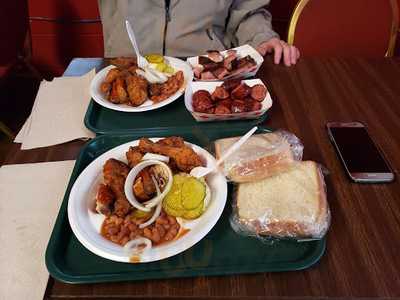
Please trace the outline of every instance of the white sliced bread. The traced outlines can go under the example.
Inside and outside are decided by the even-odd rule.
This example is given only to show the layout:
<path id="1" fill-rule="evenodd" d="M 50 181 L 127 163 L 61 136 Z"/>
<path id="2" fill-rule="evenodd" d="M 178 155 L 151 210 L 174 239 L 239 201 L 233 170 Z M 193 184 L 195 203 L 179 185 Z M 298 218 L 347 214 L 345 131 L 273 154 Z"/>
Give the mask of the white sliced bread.
<path id="1" fill-rule="evenodd" d="M 290 148 L 290 144 L 281 135 L 274 133 L 256 134 L 249 138 L 243 146 L 236 152 L 229 157 L 221 166 L 223 173 L 232 181 L 240 183 L 260 180 L 281 172 L 289 167 L 294 161 L 293 154 Z M 239 137 L 220 139 L 215 142 L 216 159 L 219 159 L 224 152 L 234 143 L 241 137 Z"/>
<path id="2" fill-rule="evenodd" d="M 239 221 L 258 234 L 264 235 L 298 237 L 322 237 L 325 233 L 329 225 L 329 214 L 323 178 L 318 166 L 315 162 L 311 161 L 295 162 L 288 170 L 277 175 L 259 181 L 240 184 L 237 189 L 236 197 L 238 214 Z"/>

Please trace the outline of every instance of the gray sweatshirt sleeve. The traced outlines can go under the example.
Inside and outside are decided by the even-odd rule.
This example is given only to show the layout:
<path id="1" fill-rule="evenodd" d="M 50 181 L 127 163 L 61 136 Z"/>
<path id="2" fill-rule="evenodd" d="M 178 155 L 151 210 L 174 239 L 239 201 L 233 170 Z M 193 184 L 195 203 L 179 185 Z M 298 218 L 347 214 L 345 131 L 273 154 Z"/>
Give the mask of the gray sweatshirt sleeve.
<path id="1" fill-rule="evenodd" d="M 261 42 L 266 41 L 274 37 L 279 38 L 278 34 L 272 30 L 271 19 L 272 19 L 271 15 L 263 6 L 268 5 L 271 0 L 234 0 L 231 6 L 230 15 L 227 25 L 227 40 L 232 42 L 234 46 L 249 44 L 254 47 L 257 47 Z"/>

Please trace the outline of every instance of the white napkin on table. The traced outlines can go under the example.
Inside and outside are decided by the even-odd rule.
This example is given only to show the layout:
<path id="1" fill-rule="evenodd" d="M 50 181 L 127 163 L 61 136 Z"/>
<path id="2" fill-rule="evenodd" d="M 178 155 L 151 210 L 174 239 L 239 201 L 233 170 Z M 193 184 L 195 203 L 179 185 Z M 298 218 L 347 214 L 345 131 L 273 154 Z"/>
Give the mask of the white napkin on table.
<path id="1" fill-rule="evenodd" d="M 42 81 L 30 115 L 14 141 L 17 142 L 22 142 L 21 149 L 24 150 L 33 148 L 50 146 L 81 138 L 90 138 L 94 137 L 94 133 L 87 129 L 84 124 L 84 118 L 89 102 L 91 98 L 89 90 L 90 82 L 96 74 L 94 69 L 84 75 L 77 77 L 64 77 L 54 78 L 52 82 Z"/>
<path id="2" fill-rule="evenodd" d="M 45 250 L 66 189 L 67 183 L 74 165 L 75 161 L 52 162 L 14 165 L 5 165 L 0 168 L 0 280 L 0 299 L 43 299 L 49 275 L 45 265 Z"/>

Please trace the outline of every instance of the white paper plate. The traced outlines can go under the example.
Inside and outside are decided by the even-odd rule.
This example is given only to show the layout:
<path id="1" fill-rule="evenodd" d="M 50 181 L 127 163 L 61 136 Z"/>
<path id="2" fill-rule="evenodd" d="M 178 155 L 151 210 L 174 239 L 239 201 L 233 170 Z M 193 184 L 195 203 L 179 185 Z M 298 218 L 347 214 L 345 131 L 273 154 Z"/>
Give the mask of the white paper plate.
<path id="1" fill-rule="evenodd" d="M 248 55 L 250 55 L 255 61 L 257 66 L 256 67 L 253 71 L 245 73 L 238 74 L 234 76 L 227 76 L 224 80 L 236 78 L 246 78 L 250 77 L 255 76 L 258 71 L 264 60 L 263 58 L 256 49 L 247 44 L 234 48 L 230 49 L 232 50 L 236 50 L 239 57 L 244 57 Z M 194 56 L 196 57 L 191 57 L 187 58 L 187 62 L 189 63 L 191 67 L 198 65 L 198 60 L 199 56 Z M 195 81 L 200 81 L 211 82 L 220 81 L 220 79 L 218 79 L 204 80 L 193 77 Z M 228 50 L 224 50 L 226 51 L 222 51 L 220 52 L 224 55 Z"/>
<path id="2" fill-rule="evenodd" d="M 179 71 L 179 70 L 183 71 L 184 77 L 184 82 L 181 88 L 173 95 L 165 100 L 155 104 L 150 100 L 148 100 L 141 105 L 142 106 L 134 107 L 124 104 L 115 104 L 107 100 L 104 95 L 100 90 L 100 85 L 104 80 L 107 74 L 110 69 L 115 68 L 115 66 L 111 65 L 105 68 L 98 72 L 91 82 L 90 88 L 91 98 L 99 104 L 107 108 L 114 110 L 126 112 L 140 112 L 152 110 L 162 107 L 171 103 L 177 99 L 183 94 L 188 83 L 193 80 L 193 72 L 190 66 L 185 62 L 179 59 L 171 57 L 165 56 L 165 58 L 168 62 L 175 70 Z"/>
<path id="3" fill-rule="evenodd" d="M 95 212 L 95 197 L 98 185 L 103 182 L 103 178 L 102 171 L 104 163 L 110 158 L 114 158 L 126 162 L 125 154 L 129 147 L 137 145 L 139 141 L 133 141 L 114 148 L 103 154 L 87 166 L 79 176 L 71 189 L 68 205 L 68 220 L 75 235 L 82 244 L 89 250 L 95 254 L 108 259 L 120 262 L 129 262 L 130 258 L 123 250 L 123 247 L 111 242 L 100 235 L 100 228 L 105 216 Z M 150 262 L 160 260 L 181 253 L 194 245 L 202 239 L 214 226 L 222 214 L 227 198 L 227 183 L 225 177 L 220 173 L 215 173 L 207 176 L 207 182 L 211 190 L 211 200 L 209 206 L 202 216 L 194 220 L 182 220 L 184 228 L 190 229 L 190 231 L 176 240 L 155 247 L 141 254 L 140 262 Z M 210 153 L 198 146 L 193 144 L 187 143 L 195 151 L 206 161 L 207 166 L 215 165 L 215 159 Z M 153 142 L 160 138 L 154 138 Z"/>
<path id="4" fill-rule="evenodd" d="M 185 92 L 185 104 L 186 108 L 198 122 L 223 121 L 245 119 L 256 119 L 260 117 L 271 108 L 272 104 L 272 100 L 269 91 L 263 101 L 261 102 L 262 106 L 260 110 L 248 112 L 225 114 L 213 114 L 197 112 L 193 111 L 192 101 L 193 93 L 199 90 L 206 90 L 211 93 L 215 90 L 216 87 L 222 85 L 223 81 L 205 82 L 197 81 L 189 84 Z M 265 86 L 263 82 L 259 79 L 250 79 L 242 81 L 251 87 L 257 84 L 261 84 Z"/>

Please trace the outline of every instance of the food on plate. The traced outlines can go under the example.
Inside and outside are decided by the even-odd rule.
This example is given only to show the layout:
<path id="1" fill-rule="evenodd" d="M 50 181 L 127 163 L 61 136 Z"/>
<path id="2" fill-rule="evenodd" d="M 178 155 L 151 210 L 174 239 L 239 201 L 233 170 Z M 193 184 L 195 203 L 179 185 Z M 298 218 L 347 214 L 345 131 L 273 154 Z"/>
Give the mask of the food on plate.
<path id="1" fill-rule="evenodd" d="M 246 182 L 260 180 L 274 175 L 281 172 L 289 167 L 295 160 L 292 148 L 286 137 L 278 133 L 264 133 L 251 136 L 241 148 L 230 156 L 222 163 L 220 167 L 225 175 L 231 180 L 235 182 Z M 216 158 L 219 159 L 224 152 L 241 137 L 233 137 L 216 140 L 215 143 Z"/>
<path id="2" fill-rule="evenodd" d="M 139 106 L 145 102 L 147 100 L 148 96 L 148 84 L 145 78 L 142 77 L 134 74 L 135 75 L 128 75 L 125 80 L 126 82 L 126 86 L 127 92 L 129 96 L 129 101 L 132 106 Z"/>
<path id="3" fill-rule="evenodd" d="M 104 80 L 100 85 L 100 91 L 107 100 L 115 104 L 124 104 L 136 107 L 141 105 L 148 99 L 156 103 L 160 102 L 170 97 L 178 91 L 184 85 L 184 76 L 182 71 L 176 71 L 171 67 L 163 56 L 154 54 L 148 56 L 148 59 L 154 61 L 161 61 L 157 63 L 151 63 L 143 70 L 138 67 L 134 58 L 117 58 L 110 61 L 117 67 L 110 69 L 106 75 Z"/>
<path id="4" fill-rule="evenodd" d="M 214 50 L 208 50 L 206 55 L 200 56 L 198 58 L 198 64 L 193 66 L 192 65 L 193 69 L 195 78 L 202 80 L 220 80 L 254 71 L 257 67 L 257 64 L 253 58 L 249 55 L 242 57 L 240 57 L 236 50 L 230 49 L 224 54 L 218 51 Z"/>
<path id="5" fill-rule="evenodd" d="M 162 55 L 156 54 L 147 54 L 149 55 L 145 55 L 145 57 L 150 64 L 154 64 L 154 68 L 159 71 L 162 72 L 170 74 L 176 73 L 175 72 L 174 68 L 170 65 L 168 63 L 164 58 Z"/>
<path id="6" fill-rule="evenodd" d="M 278 174 L 258 181 L 243 183 L 237 187 L 236 195 L 237 215 L 237 225 L 243 230 L 254 234 L 281 237 L 289 237 L 304 238 L 313 237 L 318 238 L 323 236 L 327 231 L 329 224 L 329 212 L 323 178 L 320 170 L 317 164 L 312 161 L 297 162 Z"/>
<path id="7" fill-rule="evenodd" d="M 130 169 L 126 164 L 118 160 L 114 159 L 108 159 L 103 167 L 103 172 L 104 182 L 112 191 L 115 196 L 115 201 L 113 204 L 114 209 L 113 213 L 114 213 L 118 216 L 124 216 L 130 210 L 130 205 L 125 195 L 124 191 L 124 187 L 125 181 Z"/>
<path id="8" fill-rule="evenodd" d="M 110 63 L 120 69 L 127 69 L 132 66 L 136 66 L 136 58 L 134 57 L 116 57 L 118 58 L 114 58 L 110 59 Z"/>
<path id="9" fill-rule="evenodd" d="M 126 248 L 130 253 L 136 255 L 152 247 L 175 239 L 179 237 L 179 232 L 183 229 L 179 222 L 179 218 L 194 219 L 200 217 L 207 208 L 211 193 L 205 178 L 197 179 L 189 175 L 190 170 L 198 166 L 203 166 L 202 158 L 180 137 L 172 136 L 154 142 L 146 138 L 141 138 L 137 146 L 129 147 L 126 153 L 127 163 L 113 158 L 108 159 L 103 166 L 103 181 L 98 187 L 96 197 L 96 211 L 105 216 L 100 232 L 103 237 Z M 128 201 L 125 192 L 125 185 L 131 184 L 127 179 L 128 175 L 132 178 L 131 188 L 134 196 L 146 210 L 139 209 Z"/>
<path id="10" fill-rule="evenodd" d="M 148 139 L 142 138 L 139 143 L 139 149 L 143 152 L 147 152 L 159 154 L 169 156 L 176 165 L 179 170 L 185 172 L 189 172 L 195 167 L 201 166 L 202 164 L 201 158 L 199 156 L 194 150 L 189 147 L 185 145 L 181 146 L 173 146 L 167 145 L 160 143 L 155 143 Z"/>
<path id="11" fill-rule="evenodd" d="M 101 230 L 102 236 L 113 242 L 123 246 L 130 241 L 143 237 L 148 238 L 155 245 L 172 240 L 177 236 L 180 226 L 176 219 L 168 215 L 163 210 L 152 224 L 144 228 L 140 228 L 140 225 L 145 223 L 150 218 L 147 216 L 134 217 L 133 213 L 124 217 L 119 217 L 115 215 L 111 215 L 104 220 Z"/>
<path id="12" fill-rule="evenodd" d="M 210 194 L 210 190 L 205 180 L 195 178 L 185 173 L 180 173 L 173 176 L 173 184 L 171 189 L 163 201 L 163 209 L 170 215 L 177 217 L 181 217 L 185 219 L 195 219 L 202 215 L 206 208 L 209 201 Z"/>
<path id="13" fill-rule="evenodd" d="M 251 87 L 247 85 L 245 81 L 235 79 L 231 79 L 223 82 L 221 85 L 216 87 L 214 91 L 210 92 L 206 90 L 198 90 L 192 94 L 192 106 L 194 111 L 196 112 L 212 114 L 228 114 L 241 113 L 261 110 L 262 106 L 261 102 L 264 100 L 267 94 L 267 88 L 262 84 L 257 84 Z"/>
<path id="14" fill-rule="evenodd" d="M 182 71 L 178 71 L 175 75 L 170 76 L 166 82 L 161 84 L 159 83 L 150 84 L 150 88 L 149 91 L 150 95 L 149 99 L 156 103 L 160 102 L 168 98 L 178 91 L 181 86 L 183 85 L 184 81 L 184 76 Z"/>

